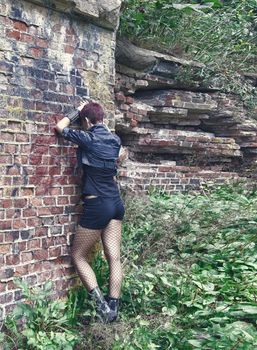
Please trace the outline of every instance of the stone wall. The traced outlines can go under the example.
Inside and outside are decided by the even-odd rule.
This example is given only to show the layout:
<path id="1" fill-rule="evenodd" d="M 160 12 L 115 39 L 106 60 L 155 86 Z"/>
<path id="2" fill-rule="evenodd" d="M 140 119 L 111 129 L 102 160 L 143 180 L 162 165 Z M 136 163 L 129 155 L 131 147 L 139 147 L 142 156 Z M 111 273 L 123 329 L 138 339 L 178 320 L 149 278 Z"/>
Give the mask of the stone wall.
<path id="1" fill-rule="evenodd" d="M 124 44 L 119 43 L 117 52 L 116 79 L 116 132 L 120 135 L 123 145 L 129 149 L 129 158 L 120 171 L 120 177 L 121 185 L 124 191 L 140 192 L 145 193 L 154 188 L 158 188 L 169 193 L 199 189 L 202 184 L 209 183 L 221 183 L 242 178 L 256 179 L 257 145 L 257 122 L 249 117 L 248 112 L 238 96 L 223 93 L 214 87 L 202 87 L 200 81 L 193 85 L 185 86 L 175 78 L 185 66 L 190 65 L 197 70 L 201 66 L 196 62 L 189 62 L 170 56 L 138 48 L 128 43 Z"/>
<path id="2" fill-rule="evenodd" d="M 103 104 L 108 116 L 113 114 L 113 105 L 115 31 L 118 21 L 118 12 L 120 1 L 90 1 L 87 7 L 84 1 L 28 1 L 0 0 L 0 111 L 1 133 L 0 159 L 1 165 L 0 192 L 1 196 L 0 221 L 0 318 L 9 312 L 22 296 L 13 281 L 15 277 L 23 277 L 32 286 L 41 284 L 48 280 L 53 280 L 56 293 L 60 296 L 64 295 L 74 279 L 69 253 L 70 240 L 74 232 L 77 214 L 79 210 L 78 179 L 76 168 L 75 148 L 54 134 L 53 127 L 63 114 L 79 104 L 82 97 L 89 95 Z M 48 4 L 49 8 L 43 7 L 44 3 Z"/>

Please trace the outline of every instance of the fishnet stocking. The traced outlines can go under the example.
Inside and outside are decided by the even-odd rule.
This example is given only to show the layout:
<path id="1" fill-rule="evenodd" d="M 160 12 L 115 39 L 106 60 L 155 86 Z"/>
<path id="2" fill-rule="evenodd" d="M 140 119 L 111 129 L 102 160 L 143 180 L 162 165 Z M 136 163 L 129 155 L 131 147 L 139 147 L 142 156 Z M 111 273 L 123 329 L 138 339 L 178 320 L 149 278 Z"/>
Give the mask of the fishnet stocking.
<path id="1" fill-rule="evenodd" d="M 102 232 L 102 237 L 101 235 L 105 255 L 109 265 L 110 274 L 109 279 L 109 297 L 114 298 L 119 298 L 121 289 L 122 280 L 123 276 L 121 263 L 120 258 L 121 233 L 121 228 L 122 222 L 119 220 L 111 220 L 106 228 Z"/>
<path id="2" fill-rule="evenodd" d="M 120 257 L 121 233 L 121 228 L 122 222 L 119 220 L 111 220 L 108 225 L 104 230 L 96 230 L 84 228 L 79 225 L 75 235 L 71 250 L 71 254 L 79 275 L 85 287 L 90 291 L 98 285 L 95 274 L 88 261 L 90 258 L 90 254 L 95 244 L 101 237 L 105 255 L 109 265 L 110 274 L 109 279 L 109 297 L 114 298 L 119 298 L 120 294 L 123 275 Z"/>
<path id="3" fill-rule="evenodd" d="M 72 246 L 71 253 L 73 260 L 83 284 L 87 289 L 89 291 L 93 289 L 98 285 L 95 274 L 93 270 L 88 262 L 91 251 L 95 244 L 100 238 L 101 234 L 101 230 L 97 230 L 89 229 L 78 226 L 77 232 L 76 232 Z"/>

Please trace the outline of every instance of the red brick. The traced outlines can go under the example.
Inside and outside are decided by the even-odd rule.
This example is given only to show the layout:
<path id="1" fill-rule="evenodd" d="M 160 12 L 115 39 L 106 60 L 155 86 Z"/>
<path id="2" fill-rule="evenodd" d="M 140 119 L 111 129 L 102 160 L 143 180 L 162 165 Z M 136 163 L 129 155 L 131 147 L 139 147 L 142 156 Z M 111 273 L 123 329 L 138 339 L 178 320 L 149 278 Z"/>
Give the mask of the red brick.
<path id="1" fill-rule="evenodd" d="M 7 30 L 6 35 L 7 33 L 7 37 L 17 40 L 20 40 L 21 34 L 19 31 L 15 30 L 9 31 L 11 30 Z"/>
<path id="2" fill-rule="evenodd" d="M 7 286 L 8 292 L 10 290 L 17 289 L 17 285 L 13 282 L 15 281 L 9 281 L 7 282 Z"/>
<path id="3" fill-rule="evenodd" d="M 54 205 L 52 206 L 56 205 L 56 198 L 52 197 L 46 197 L 42 199 L 44 200 L 43 201 L 44 205 Z"/>
<path id="4" fill-rule="evenodd" d="M 115 97 L 117 101 L 124 102 L 126 101 L 126 98 L 122 92 L 119 92 L 115 94 Z"/>
<path id="5" fill-rule="evenodd" d="M 0 247 L 0 254 L 6 254 L 10 252 L 11 250 L 11 246 L 13 245 L 9 244 L 1 244 Z"/>
<path id="6" fill-rule="evenodd" d="M 33 145 L 33 154 L 37 156 L 44 155 L 46 155 L 48 152 L 48 146 L 37 145 Z"/>
<path id="7" fill-rule="evenodd" d="M 58 222 L 62 225 L 70 221 L 68 214 L 67 216 L 62 215 L 62 216 L 59 217 Z"/>
<path id="8" fill-rule="evenodd" d="M 12 165 L 14 166 L 10 166 L 7 171 L 7 174 L 10 175 L 20 175 L 20 168 L 16 165 Z"/>
<path id="9" fill-rule="evenodd" d="M 32 264 L 31 263 L 30 269 L 30 273 L 38 273 L 42 271 L 42 262 L 36 262 Z"/>
<path id="10" fill-rule="evenodd" d="M 16 229 L 26 228 L 27 227 L 26 222 L 25 220 L 20 219 L 16 219 L 14 220 L 13 221 L 13 228 Z"/>
<path id="11" fill-rule="evenodd" d="M 11 255 L 7 255 L 6 258 L 6 264 L 9 265 L 16 265 L 20 263 L 20 256 L 17 254 L 13 254 Z"/>
<path id="12" fill-rule="evenodd" d="M 33 217 L 35 218 L 28 218 L 27 221 L 27 227 L 36 227 L 41 225 L 42 223 L 42 219 L 37 217 Z"/>
<path id="13" fill-rule="evenodd" d="M 13 199 L 13 207 L 16 208 L 23 208 L 27 207 L 28 203 L 28 199 L 24 198 L 16 198 L 18 199 Z"/>
<path id="14" fill-rule="evenodd" d="M 52 215 L 55 214 L 63 214 L 64 210 L 64 207 L 62 206 L 58 207 L 55 207 L 51 208 L 51 211 Z"/>
<path id="15" fill-rule="evenodd" d="M 39 207 L 37 206 L 42 206 L 43 204 L 42 198 L 32 198 L 30 199 L 30 203 L 32 206 Z"/>
<path id="16" fill-rule="evenodd" d="M 29 270 L 29 265 L 19 265 L 21 266 L 17 266 L 15 269 L 15 277 L 19 276 L 23 276 L 27 274 L 28 274 Z M 25 254 L 27 253 L 22 253 Z"/>
<path id="17" fill-rule="evenodd" d="M 7 289 L 7 283 L 1 282 L 0 283 L 0 293 L 3 292 L 5 292 Z"/>
<path id="18" fill-rule="evenodd" d="M 33 196 L 34 194 L 34 188 L 21 188 L 20 191 L 20 195 L 21 197 L 26 196 Z"/>
<path id="19" fill-rule="evenodd" d="M 32 146 L 30 145 L 23 145 L 19 146 L 21 147 L 21 154 L 30 154 Z"/>
<path id="20" fill-rule="evenodd" d="M 40 175 L 37 174 L 37 176 L 30 176 L 29 179 L 29 185 L 37 185 L 36 192 L 35 194 L 38 195 L 40 194 L 41 195 L 48 192 L 48 187 L 53 181 L 53 179 L 51 177 L 47 176 L 47 173 L 45 173 Z M 44 190 L 39 192 L 39 188 L 40 184 L 42 186 L 41 191 L 42 189 Z"/>
<path id="21" fill-rule="evenodd" d="M 74 54 L 75 49 L 71 46 L 67 45 L 65 45 L 64 48 L 64 52 L 70 54 Z"/>
<path id="22" fill-rule="evenodd" d="M 49 174 L 48 166 L 37 166 L 36 169 L 35 173 L 37 174 L 35 175 L 41 176 L 45 176 Z"/>
<path id="23" fill-rule="evenodd" d="M 5 217 L 5 211 L 3 210 L 1 211 L 0 212 L 0 220 L 3 220 Z M 0 237 L 0 243 L 1 241 L 1 235 Z"/>
<path id="24" fill-rule="evenodd" d="M 61 248 L 62 247 L 50 247 L 49 250 L 49 256 L 50 258 L 54 258 L 60 256 L 62 251 Z"/>
<path id="25" fill-rule="evenodd" d="M 61 168 L 60 166 L 58 167 L 50 167 L 49 170 L 49 175 L 52 176 L 57 175 L 61 175 Z M 63 174 L 64 174 L 66 175 L 64 171 Z"/>
<path id="26" fill-rule="evenodd" d="M 42 237 L 46 236 L 48 232 L 48 228 L 46 227 L 36 227 L 35 230 L 35 236 L 38 237 Z"/>
<path id="27" fill-rule="evenodd" d="M 22 212 L 22 216 L 23 218 L 32 217 L 37 215 L 37 211 L 35 209 L 31 208 L 26 208 L 28 209 L 23 209 Z"/>
<path id="28" fill-rule="evenodd" d="M 69 204 L 69 198 L 66 196 L 62 196 L 64 197 L 58 197 L 57 202 L 58 205 L 62 205 Z"/>
<path id="29" fill-rule="evenodd" d="M 138 123 L 137 120 L 133 119 L 131 119 L 130 123 L 130 127 L 135 128 L 133 127 L 137 127 Z"/>
<path id="30" fill-rule="evenodd" d="M 14 218 L 15 214 L 15 209 L 11 208 L 8 208 L 6 211 L 6 218 L 9 219 Z"/>
<path id="31" fill-rule="evenodd" d="M 27 242 L 27 249 L 30 250 L 38 248 L 41 248 L 41 240 L 39 239 L 34 239 Z"/>
<path id="32" fill-rule="evenodd" d="M 32 56 L 36 58 L 40 58 L 44 56 L 44 50 L 40 48 L 37 48 L 33 47 L 35 48 L 31 48 L 30 47 L 29 52 Z"/>
<path id="33" fill-rule="evenodd" d="M 7 230 L 12 229 L 12 220 L 5 220 L 1 222 L 0 223 L 0 229 L 3 230 Z"/>
<path id="34" fill-rule="evenodd" d="M 14 144 L 5 144 L 4 147 L 4 151 L 5 153 L 9 153 L 13 154 L 18 152 L 17 151 L 18 146 Z"/>
<path id="35" fill-rule="evenodd" d="M 35 260 L 46 260 L 48 257 L 48 251 L 43 249 L 39 250 L 35 250 L 33 253 L 33 256 Z"/>
<path id="36" fill-rule="evenodd" d="M 46 281 L 51 280 L 51 272 L 49 271 L 45 271 L 47 272 L 41 272 L 39 276 L 38 277 L 38 282 L 41 283 Z"/>
<path id="37" fill-rule="evenodd" d="M 33 36 L 27 34 L 21 33 L 20 37 L 20 41 L 25 42 L 31 44 L 33 44 L 35 39 L 34 38 Z"/>
<path id="38" fill-rule="evenodd" d="M 72 177 L 67 178 L 69 177 L 67 176 L 56 176 L 54 179 L 54 184 L 62 185 L 66 185 L 68 184 L 68 180 L 69 178 L 69 183 L 72 183 Z"/>
<path id="39" fill-rule="evenodd" d="M 29 142 L 29 136 L 28 134 L 20 133 L 16 133 L 16 142 Z"/>
<path id="40" fill-rule="evenodd" d="M 62 191 L 63 189 L 63 194 L 66 195 L 73 195 L 75 192 L 75 188 L 70 186 L 68 187 L 63 187 Z"/>
<path id="41" fill-rule="evenodd" d="M 55 136 L 51 136 L 48 135 L 44 136 L 37 136 L 32 140 L 33 142 L 33 144 L 42 145 L 46 145 L 55 144 L 56 142 L 56 138 Z"/>
<path id="42" fill-rule="evenodd" d="M 49 194 L 49 190 L 48 187 L 44 186 L 37 186 L 36 188 L 35 195 L 38 196 L 42 196 L 47 195 Z"/>
<path id="43" fill-rule="evenodd" d="M 22 262 L 26 262 L 30 261 L 29 262 L 33 260 L 33 256 L 32 252 L 22 252 L 21 257 Z"/>
<path id="44" fill-rule="evenodd" d="M 42 264 L 42 270 L 51 270 L 53 266 L 51 262 L 49 261 L 43 261 Z"/>
<path id="45" fill-rule="evenodd" d="M 41 207 L 43 208 L 38 208 L 38 214 L 39 216 L 44 215 L 52 215 L 51 208 L 45 207 Z"/>
<path id="46" fill-rule="evenodd" d="M 13 301 L 13 293 L 10 293 L 6 294 L 0 295 L 0 305 L 3 304 L 1 305 L 8 303 L 9 303 Z"/>
<path id="47" fill-rule="evenodd" d="M 6 177 L 8 176 L 4 177 L 5 176 L 1 177 L 3 178 L 0 177 L 1 180 L 2 178 L 2 183 L 4 186 L 10 186 L 12 183 L 12 179 L 15 179 L 11 177 Z"/>
<path id="48" fill-rule="evenodd" d="M 14 136 L 15 134 L 7 132 L 2 131 L 1 134 L 1 141 L 6 141 L 10 142 L 14 141 Z"/>
<path id="49" fill-rule="evenodd" d="M 6 164 L 4 165 L 11 164 L 12 164 L 12 156 L 10 155 L 0 155 L 0 164 Z"/>
<path id="50" fill-rule="evenodd" d="M 36 46 L 43 48 L 48 48 L 48 41 L 45 39 L 40 38 L 36 38 L 36 43 L 35 41 Z"/>
<path id="51" fill-rule="evenodd" d="M 19 31 L 27 32 L 27 31 L 29 27 L 26 23 L 21 21 L 15 20 L 13 22 L 13 28 Z"/>
<path id="52" fill-rule="evenodd" d="M 127 97 L 126 98 L 126 103 L 131 104 L 133 104 L 134 100 L 134 98 L 129 96 Z"/>

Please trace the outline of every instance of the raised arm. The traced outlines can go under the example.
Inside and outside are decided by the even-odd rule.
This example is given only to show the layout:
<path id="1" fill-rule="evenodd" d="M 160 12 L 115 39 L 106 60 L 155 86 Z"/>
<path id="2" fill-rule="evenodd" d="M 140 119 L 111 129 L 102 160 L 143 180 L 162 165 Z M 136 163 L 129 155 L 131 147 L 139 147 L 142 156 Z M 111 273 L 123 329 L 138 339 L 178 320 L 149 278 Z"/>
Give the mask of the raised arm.
<path id="1" fill-rule="evenodd" d="M 71 112 L 68 114 L 56 124 L 55 129 L 58 133 L 62 134 L 64 128 L 69 126 L 72 122 L 76 121 L 79 117 L 80 112 L 83 108 L 88 102 L 84 102 L 86 103 L 81 104 L 76 110 Z"/>
<path id="2" fill-rule="evenodd" d="M 55 130 L 60 134 L 62 134 L 64 128 L 69 126 L 71 122 L 71 120 L 67 117 L 66 116 L 58 122 L 55 127 Z"/>

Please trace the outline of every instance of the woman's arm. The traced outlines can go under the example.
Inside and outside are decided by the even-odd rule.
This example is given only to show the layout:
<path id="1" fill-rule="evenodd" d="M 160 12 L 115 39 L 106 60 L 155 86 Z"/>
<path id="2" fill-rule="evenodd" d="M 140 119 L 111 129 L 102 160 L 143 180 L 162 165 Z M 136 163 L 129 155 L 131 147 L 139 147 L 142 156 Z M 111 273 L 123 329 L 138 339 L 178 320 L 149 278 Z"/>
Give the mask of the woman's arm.
<path id="1" fill-rule="evenodd" d="M 88 102 L 84 102 L 74 111 L 73 111 L 68 114 L 56 124 L 55 129 L 58 133 L 62 134 L 64 128 L 67 127 L 73 122 L 79 118 L 79 114 L 80 112 L 83 108 Z"/>
<path id="2" fill-rule="evenodd" d="M 59 134 L 62 134 L 64 128 L 69 126 L 71 122 L 69 118 L 67 117 L 65 117 L 62 119 L 56 124 L 55 129 Z"/>

